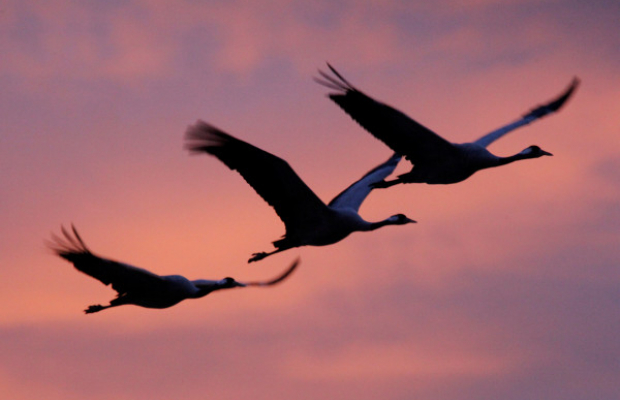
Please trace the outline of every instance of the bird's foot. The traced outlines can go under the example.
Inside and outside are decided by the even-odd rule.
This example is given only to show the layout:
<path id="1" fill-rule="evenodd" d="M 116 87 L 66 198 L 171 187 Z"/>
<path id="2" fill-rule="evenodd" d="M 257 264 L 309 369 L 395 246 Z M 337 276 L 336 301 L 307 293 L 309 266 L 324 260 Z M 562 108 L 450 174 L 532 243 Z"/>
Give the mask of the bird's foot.
<path id="1" fill-rule="evenodd" d="M 248 261 L 248 263 L 261 260 L 267 256 L 268 254 L 265 252 L 261 252 L 259 253 L 253 253 L 252 256 Z"/>
<path id="2" fill-rule="evenodd" d="M 378 188 L 388 188 L 392 186 L 400 184 L 405 182 L 403 180 L 399 178 L 400 179 L 396 179 L 389 181 L 384 180 L 370 184 L 370 185 L 373 189 Z"/>
<path id="3" fill-rule="evenodd" d="M 90 305 L 85 311 L 84 309 L 85 314 L 95 313 L 96 312 L 100 311 L 105 308 L 104 306 L 100 305 Z"/>
<path id="4" fill-rule="evenodd" d="M 384 180 L 381 181 L 372 183 L 370 186 L 373 189 L 386 188 L 392 185 L 389 184 L 389 183 Z"/>

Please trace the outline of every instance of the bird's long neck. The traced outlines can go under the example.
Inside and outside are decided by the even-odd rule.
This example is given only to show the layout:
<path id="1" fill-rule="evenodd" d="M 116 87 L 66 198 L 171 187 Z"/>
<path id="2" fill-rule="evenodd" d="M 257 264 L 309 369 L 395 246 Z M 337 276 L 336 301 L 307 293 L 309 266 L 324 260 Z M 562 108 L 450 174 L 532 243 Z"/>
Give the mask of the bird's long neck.
<path id="1" fill-rule="evenodd" d="M 498 166 L 505 165 L 511 163 L 515 161 L 531 158 L 533 158 L 525 154 L 521 153 L 517 153 L 517 154 L 511 156 L 505 157 L 497 157 L 497 158 L 493 166 Z"/>
<path id="2" fill-rule="evenodd" d="M 397 224 L 397 220 L 393 216 L 381 221 L 368 223 L 363 230 L 368 231 L 372 231 L 388 225 L 393 225 Z"/>
<path id="3" fill-rule="evenodd" d="M 212 292 L 223 288 L 221 281 L 209 280 L 204 280 L 199 280 L 191 281 L 195 289 L 190 297 L 195 298 L 200 298 L 207 295 Z"/>

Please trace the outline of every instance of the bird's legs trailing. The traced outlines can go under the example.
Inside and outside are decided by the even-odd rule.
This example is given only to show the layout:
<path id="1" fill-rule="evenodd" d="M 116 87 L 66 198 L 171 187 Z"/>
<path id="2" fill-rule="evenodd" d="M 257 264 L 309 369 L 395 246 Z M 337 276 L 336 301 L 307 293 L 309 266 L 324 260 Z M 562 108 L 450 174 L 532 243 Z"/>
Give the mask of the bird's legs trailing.
<path id="1" fill-rule="evenodd" d="M 117 297 L 110 301 L 110 304 L 105 306 L 101 305 L 93 305 L 89 306 L 86 310 L 84 310 L 85 314 L 95 313 L 105 309 L 122 305 L 129 304 L 133 304 L 128 300 L 126 292 L 123 294 L 119 294 Z"/>
<path id="2" fill-rule="evenodd" d="M 266 257 L 274 254 L 289 249 L 287 248 L 279 248 L 269 253 L 265 252 L 253 253 L 251 258 L 248 260 L 248 264 L 249 263 L 257 261 L 264 259 Z"/>
<path id="3" fill-rule="evenodd" d="M 98 305 L 93 305 L 89 306 L 85 311 L 84 309 L 84 313 L 87 314 L 98 312 L 104 309 L 110 308 L 115 306 L 111 304 L 106 306 Z"/>
<path id="4" fill-rule="evenodd" d="M 398 184 L 403 183 L 403 181 L 399 179 L 394 179 L 396 180 L 388 181 L 384 180 L 377 182 L 372 183 L 370 186 L 374 189 L 387 188 Z"/>

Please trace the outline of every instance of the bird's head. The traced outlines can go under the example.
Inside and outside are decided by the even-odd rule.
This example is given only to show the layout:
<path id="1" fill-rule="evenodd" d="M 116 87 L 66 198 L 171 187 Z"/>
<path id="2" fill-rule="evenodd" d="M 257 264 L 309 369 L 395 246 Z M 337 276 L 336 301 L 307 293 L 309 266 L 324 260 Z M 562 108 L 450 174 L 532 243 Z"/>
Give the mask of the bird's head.
<path id="1" fill-rule="evenodd" d="M 554 155 L 550 153 L 543 150 L 538 146 L 534 145 L 532 145 L 522 151 L 520 154 L 527 158 L 537 158 L 543 156 L 551 156 Z"/>
<path id="2" fill-rule="evenodd" d="M 212 292 L 220 289 L 224 289 L 238 287 L 243 287 L 247 285 L 237 282 L 232 278 L 228 277 L 221 280 L 205 280 L 201 279 L 192 281 L 192 283 L 198 290 L 195 297 L 201 297 L 206 295 Z"/>
<path id="3" fill-rule="evenodd" d="M 246 285 L 242 283 L 238 282 L 234 279 L 230 277 L 226 277 L 220 281 L 221 286 L 219 287 L 224 288 L 245 287 Z"/>
<path id="4" fill-rule="evenodd" d="M 403 214 L 397 214 L 392 216 L 388 219 L 395 225 L 402 225 L 410 223 L 416 223 L 418 222 L 407 217 Z"/>

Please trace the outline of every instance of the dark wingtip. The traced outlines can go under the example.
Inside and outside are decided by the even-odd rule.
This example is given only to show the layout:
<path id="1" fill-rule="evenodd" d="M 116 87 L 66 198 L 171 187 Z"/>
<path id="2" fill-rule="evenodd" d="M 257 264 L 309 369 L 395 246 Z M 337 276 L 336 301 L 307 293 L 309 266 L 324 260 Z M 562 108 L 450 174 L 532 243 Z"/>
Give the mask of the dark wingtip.
<path id="1" fill-rule="evenodd" d="M 231 140 L 230 136 L 218 128 L 202 120 L 198 119 L 194 124 L 188 126 L 185 132 L 185 141 L 184 148 L 190 152 L 190 154 L 208 153 L 213 154 L 213 149 L 222 146 L 227 141 Z"/>
<path id="2" fill-rule="evenodd" d="M 246 282 L 243 284 L 246 286 L 256 286 L 261 287 L 272 286 L 279 283 L 283 281 L 291 275 L 300 263 L 300 256 L 293 261 L 293 262 L 282 274 L 273 279 L 268 281 L 264 281 Z"/>
<path id="3" fill-rule="evenodd" d="M 51 235 L 51 240 L 46 240 L 45 242 L 47 246 L 54 254 L 71 262 L 73 262 L 76 255 L 83 254 L 92 254 L 89 248 L 85 244 L 78 233 L 77 230 L 73 224 L 71 224 L 71 232 L 61 224 L 61 229 L 62 237 L 53 233 Z"/>
<path id="4" fill-rule="evenodd" d="M 78 232 L 73 223 L 71 223 L 71 229 L 74 235 L 74 238 L 77 239 L 77 244 L 79 244 L 79 247 L 86 252 L 90 252 L 90 250 L 82 239 Z M 66 232 L 65 235 L 67 236 Z"/>
<path id="5" fill-rule="evenodd" d="M 580 79 L 578 77 L 574 77 L 571 83 L 564 93 L 558 97 L 555 101 L 551 102 L 548 106 L 551 110 L 555 111 L 559 110 L 572 95 L 580 83 Z"/>
<path id="6" fill-rule="evenodd" d="M 325 72 L 319 69 L 318 72 L 320 76 L 318 77 L 313 77 L 314 81 L 324 86 L 333 90 L 337 90 L 341 95 L 350 91 L 356 91 L 355 87 L 342 76 L 330 63 L 326 61 L 326 64 L 331 72 L 335 76 L 332 76 Z M 330 93 L 329 97 L 333 99 L 332 95 Z"/>
<path id="7" fill-rule="evenodd" d="M 555 99 L 544 105 L 537 107 L 525 115 L 527 116 L 531 116 L 539 118 L 551 113 L 558 111 L 567 101 L 573 94 L 581 82 L 579 78 L 575 76 L 566 90 Z"/>

